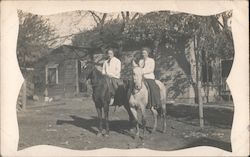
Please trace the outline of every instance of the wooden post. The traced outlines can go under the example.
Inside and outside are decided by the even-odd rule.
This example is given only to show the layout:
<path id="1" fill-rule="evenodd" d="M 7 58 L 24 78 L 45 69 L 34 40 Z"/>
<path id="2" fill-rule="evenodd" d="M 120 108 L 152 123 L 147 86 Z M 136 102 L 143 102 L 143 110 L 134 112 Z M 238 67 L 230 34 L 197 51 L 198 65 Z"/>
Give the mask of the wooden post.
<path id="1" fill-rule="evenodd" d="M 203 128 L 204 126 L 203 110 L 203 105 L 201 91 L 201 79 L 200 75 L 201 65 L 199 62 L 200 58 L 199 52 L 200 53 L 198 49 L 198 43 L 197 38 L 195 35 L 194 40 L 195 53 L 196 67 L 196 80 L 197 86 L 196 84 L 197 88 L 197 95 L 198 99 L 199 111 L 200 127 Z"/>
<path id="2" fill-rule="evenodd" d="M 47 86 L 48 82 L 48 69 L 46 64 L 45 69 L 45 83 Z"/>
<path id="3" fill-rule="evenodd" d="M 59 83 L 58 78 L 59 78 L 58 73 L 58 64 L 56 67 L 56 84 L 58 84 Z"/>
<path id="4" fill-rule="evenodd" d="M 79 94 L 79 79 L 78 66 L 78 61 L 76 58 L 75 63 L 76 67 L 75 65 L 76 72 L 76 94 Z"/>
<path id="5" fill-rule="evenodd" d="M 200 123 L 200 127 L 203 128 L 204 127 L 204 123 L 203 108 L 203 103 L 201 93 L 201 82 L 199 79 L 198 84 L 198 90 L 199 96 L 198 100 L 199 104 L 199 113 Z"/>
<path id="6" fill-rule="evenodd" d="M 205 57 L 206 59 L 205 63 L 206 61 L 206 75 L 207 73 L 206 78 L 207 82 L 206 83 L 206 97 L 207 101 L 206 99 L 207 103 L 209 103 L 209 89 L 210 91 L 209 82 L 209 64 L 210 62 L 208 60 L 208 55 L 206 50 L 205 54 L 206 53 Z"/>

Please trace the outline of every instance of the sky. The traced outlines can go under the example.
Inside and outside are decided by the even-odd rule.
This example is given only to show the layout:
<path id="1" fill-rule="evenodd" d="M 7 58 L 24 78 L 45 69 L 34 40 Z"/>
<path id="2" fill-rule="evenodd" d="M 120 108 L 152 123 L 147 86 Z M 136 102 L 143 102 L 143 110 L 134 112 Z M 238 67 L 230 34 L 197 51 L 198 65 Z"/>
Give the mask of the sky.
<path id="1" fill-rule="evenodd" d="M 46 16 L 43 17 L 47 19 L 48 19 L 49 22 L 56 30 L 55 34 L 61 37 L 79 33 L 86 30 L 89 30 L 96 26 L 96 22 L 94 21 L 93 17 L 89 12 L 85 11 L 73 11 L 71 12 L 65 12 L 63 13 Z M 55 47 L 65 44 L 69 45 L 73 44 L 71 42 L 72 36 L 70 37 L 64 38 L 60 38 L 56 43 L 56 44 L 52 46 Z M 122 18 L 117 14 L 119 13 L 109 13 L 106 20 L 109 20 L 117 18 Z"/>

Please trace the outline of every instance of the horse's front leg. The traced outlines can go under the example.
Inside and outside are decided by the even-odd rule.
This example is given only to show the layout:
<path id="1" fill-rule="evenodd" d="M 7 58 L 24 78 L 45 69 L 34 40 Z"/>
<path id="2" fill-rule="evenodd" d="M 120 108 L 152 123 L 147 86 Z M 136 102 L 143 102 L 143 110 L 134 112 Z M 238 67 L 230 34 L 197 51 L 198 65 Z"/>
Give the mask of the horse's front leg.
<path id="1" fill-rule="evenodd" d="M 104 106 L 104 115 L 106 128 L 106 132 L 104 134 L 105 136 L 109 136 L 109 107 L 108 103 L 105 103 Z"/>
<path id="2" fill-rule="evenodd" d="M 134 123 L 135 119 L 131 110 L 128 103 L 126 103 L 125 105 L 124 103 L 124 108 L 125 108 L 129 116 L 129 121 L 132 125 Z"/>
<path id="3" fill-rule="evenodd" d="M 137 110 L 135 108 L 131 107 L 130 108 L 130 109 L 134 117 L 136 125 L 136 131 L 135 138 L 139 138 L 139 126 L 138 119 Z"/>
<path id="4" fill-rule="evenodd" d="M 103 131 L 102 126 L 102 108 L 101 107 L 97 107 L 96 105 L 96 109 L 97 111 L 99 124 L 98 131 L 97 135 L 98 137 L 102 135 L 102 129 Z"/>
<path id="5" fill-rule="evenodd" d="M 141 107 L 142 117 L 142 121 L 143 133 L 143 137 L 144 139 L 146 128 L 146 110 L 145 105 L 142 105 Z"/>
<path id="6" fill-rule="evenodd" d="M 153 134 L 156 130 L 157 126 L 157 117 L 158 113 L 157 110 L 155 110 L 152 106 L 151 109 L 150 109 L 153 115 L 154 120 L 154 124 L 152 132 Z"/>

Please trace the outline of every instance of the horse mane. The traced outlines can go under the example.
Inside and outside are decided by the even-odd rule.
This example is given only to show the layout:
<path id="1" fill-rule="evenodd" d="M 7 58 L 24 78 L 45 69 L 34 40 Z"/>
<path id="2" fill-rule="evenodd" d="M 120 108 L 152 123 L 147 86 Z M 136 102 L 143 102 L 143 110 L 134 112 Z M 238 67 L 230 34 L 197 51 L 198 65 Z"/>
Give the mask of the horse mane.
<path id="1" fill-rule="evenodd" d="M 95 73 L 98 77 L 103 77 L 104 76 L 101 71 L 96 68 L 96 64 L 95 63 L 91 63 L 89 64 L 93 67 L 93 71 L 91 72 Z"/>
<path id="2" fill-rule="evenodd" d="M 106 76 L 102 74 L 102 72 L 98 70 L 95 66 L 95 63 L 88 63 L 93 69 L 92 68 L 91 75 L 91 81 L 92 85 L 96 85 L 100 84 L 101 79 L 102 80 L 105 80 L 106 78 Z M 106 83 L 104 82 L 103 82 L 104 84 Z"/>
<path id="3" fill-rule="evenodd" d="M 85 64 L 92 66 L 90 67 L 93 67 L 93 71 L 91 72 L 93 72 L 99 76 L 102 77 L 103 76 L 101 72 L 96 68 L 96 65 L 100 65 L 100 63 L 97 63 L 93 61 L 89 61 Z"/>
<path id="4" fill-rule="evenodd" d="M 93 72 L 99 76 L 97 77 L 103 77 L 104 75 L 100 72 L 102 71 L 100 71 L 94 66 Z"/>

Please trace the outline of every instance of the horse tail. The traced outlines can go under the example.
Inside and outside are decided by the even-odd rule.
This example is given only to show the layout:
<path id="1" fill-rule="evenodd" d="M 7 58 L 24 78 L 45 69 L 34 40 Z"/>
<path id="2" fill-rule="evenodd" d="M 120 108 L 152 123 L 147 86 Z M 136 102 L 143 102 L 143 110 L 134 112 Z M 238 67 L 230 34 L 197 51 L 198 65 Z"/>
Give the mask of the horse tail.
<path id="1" fill-rule="evenodd" d="M 157 80 L 156 81 L 156 82 L 160 89 L 161 102 L 162 106 L 161 105 L 160 111 L 158 111 L 160 117 L 164 116 L 163 115 L 164 112 L 166 114 L 167 112 L 167 108 L 166 110 L 167 104 L 167 90 L 165 86 L 161 81 Z"/>

